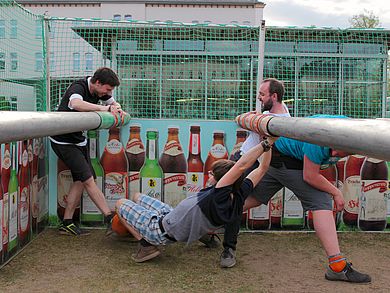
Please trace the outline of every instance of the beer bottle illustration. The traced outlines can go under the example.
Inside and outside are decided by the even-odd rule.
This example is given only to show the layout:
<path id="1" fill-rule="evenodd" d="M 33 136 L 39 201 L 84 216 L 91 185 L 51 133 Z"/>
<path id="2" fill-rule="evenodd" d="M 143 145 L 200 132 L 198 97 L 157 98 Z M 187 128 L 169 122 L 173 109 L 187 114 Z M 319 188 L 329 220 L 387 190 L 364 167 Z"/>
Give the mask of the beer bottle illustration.
<path id="1" fill-rule="evenodd" d="M 297 196 L 288 188 L 284 188 L 283 196 L 283 200 L 282 223 L 282 228 L 291 229 L 303 229 L 305 222 L 305 217 L 303 208 L 301 203 Z"/>
<path id="2" fill-rule="evenodd" d="M 141 168 L 144 163 L 145 159 L 145 149 L 140 136 L 140 128 L 141 130 L 140 124 L 131 124 L 130 127 L 130 134 L 129 139 L 126 146 L 126 154 L 128 161 L 128 167 L 129 189 L 128 198 L 131 198 L 131 196 L 140 191 L 140 177 L 139 173 Z"/>
<path id="3" fill-rule="evenodd" d="M 337 188 L 343 192 L 345 179 L 345 164 L 347 160 L 348 157 L 343 157 L 336 163 L 337 173 L 338 178 L 337 181 Z"/>
<path id="4" fill-rule="evenodd" d="M 1 166 L 0 169 L 0 264 L 4 263 L 3 262 L 3 192 L 1 176 Z M 0 167 L 2 164 L 1 144 L 0 147 Z"/>
<path id="5" fill-rule="evenodd" d="M 358 226 L 362 231 L 381 231 L 385 229 L 387 223 L 386 219 L 387 209 L 387 202 L 388 200 L 386 195 L 388 187 L 388 172 L 386 163 L 382 160 L 367 157 L 364 162 L 361 169 L 361 194 L 359 207 Z"/>
<path id="6" fill-rule="evenodd" d="M 98 138 L 98 132 L 95 130 L 88 130 L 87 134 L 89 141 L 89 152 L 91 160 L 91 164 L 93 168 L 96 177 L 95 181 L 98 187 L 102 192 L 104 191 L 103 186 L 104 173 L 103 168 L 100 163 L 99 157 Z M 80 219 L 82 223 L 87 223 L 91 226 L 97 226 L 103 224 L 103 216 L 101 212 L 94 203 L 89 196 L 86 190 L 84 188 L 82 199 L 81 210 L 81 214 Z"/>
<path id="7" fill-rule="evenodd" d="M 38 226 L 38 231 L 42 231 L 46 227 L 48 220 L 48 207 L 49 203 L 48 184 L 48 177 L 46 165 L 46 151 L 45 149 L 46 139 L 42 138 L 39 138 L 38 141 L 39 148 L 38 163 L 37 162 L 38 168 L 38 197 L 37 195 L 39 208 L 38 211 L 38 220 L 37 218 Z"/>
<path id="8" fill-rule="evenodd" d="M 12 150 L 11 154 L 12 160 L 12 164 L 10 178 L 8 186 L 9 198 L 9 238 L 8 249 L 9 257 L 16 253 L 17 249 L 18 239 L 18 187 L 17 168 L 16 159 L 17 161 L 16 143 L 12 142 Z"/>
<path id="9" fill-rule="evenodd" d="M 254 230 L 268 230 L 270 227 L 270 203 L 269 203 L 265 205 L 263 204 L 257 207 L 249 209 L 248 212 L 248 228 Z"/>
<path id="10" fill-rule="evenodd" d="M 164 202 L 174 207 L 178 205 L 182 200 L 186 198 L 186 181 L 187 163 L 180 143 L 178 138 L 179 128 L 175 126 L 169 126 L 168 129 L 168 137 L 162 154 L 160 158 L 159 163 L 164 173 L 163 190 L 164 198 Z"/>
<path id="11" fill-rule="evenodd" d="M 140 171 L 140 185 L 141 193 L 148 195 L 162 201 L 164 200 L 163 189 L 163 172 L 161 167 L 158 161 L 158 131 L 155 129 L 148 129 L 146 134 L 147 138 L 147 145 L 145 162 Z"/>
<path id="12" fill-rule="evenodd" d="M 230 154 L 229 158 L 230 160 L 234 160 L 234 157 L 238 151 L 239 153 L 242 145 L 245 141 L 248 135 L 248 133 L 245 129 L 239 128 L 236 131 L 236 142 Z"/>
<path id="13" fill-rule="evenodd" d="M 20 167 L 18 171 L 18 177 L 19 189 L 18 196 L 19 194 L 18 203 L 18 233 L 19 243 L 20 247 L 21 247 L 28 243 L 30 239 L 30 187 L 29 160 L 28 151 L 27 140 L 20 143 L 21 148 L 20 157 Z"/>
<path id="14" fill-rule="evenodd" d="M 204 180 L 203 172 L 204 166 L 203 162 L 201 158 L 201 147 L 200 130 L 200 126 L 196 125 L 192 125 L 190 127 L 190 131 L 189 152 L 187 162 L 187 196 L 190 196 L 196 194 L 203 188 Z"/>
<path id="15" fill-rule="evenodd" d="M 361 192 L 361 180 L 360 173 L 362 165 L 364 161 L 365 157 L 360 155 L 350 155 L 347 160 L 345 164 L 345 177 L 343 189 L 343 193 L 345 202 L 343 213 L 343 221 L 346 225 L 351 226 L 357 226 L 358 217 L 359 209 L 359 199 Z"/>
<path id="16" fill-rule="evenodd" d="M 4 261 L 8 259 L 8 251 L 9 229 L 9 190 L 8 190 L 11 171 L 11 167 L 12 163 L 10 143 L 6 143 L 4 146 L 4 154 L 1 167 L 1 182 L 3 189 L 3 202 L 2 225 L 2 235 L 3 235 L 1 244 L 3 248 L 3 255 Z"/>
<path id="17" fill-rule="evenodd" d="M 283 205 L 283 188 L 280 190 L 271 198 L 270 203 L 270 211 L 271 225 L 271 229 L 276 228 L 276 229 L 281 228 L 282 209 Z"/>
<path id="18" fill-rule="evenodd" d="M 220 160 L 221 159 L 227 159 L 228 157 L 227 149 L 226 149 L 224 141 L 225 135 L 224 131 L 218 130 L 217 130 L 213 132 L 213 143 L 205 163 L 204 170 L 204 185 L 205 187 L 208 181 L 208 173 L 211 169 L 212 164 L 216 161 Z"/>
<path id="19" fill-rule="evenodd" d="M 37 139 L 33 139 L 32 142 L 32 161 L 30 166 L 31 178 L 32 182 L 31 187 L 31 191 L 30 189 L 31 195 L 30 201 L 31 207 L 31 222 L 32 230 L 33 234 L 36 234 L 38 229 L 37 224 L 38 215 L 39 211 L 38 190 L 39 183 L 38 178 L 38 169 L 39 147 L 39 140 Z"/>
<path id="20" fill-rule="evenodd" d="M 104 194 L 108 205 L 111 210 L 115 210 L 115 205 L 116 201 L 122 198 L 127 198 L 128 190 L 128 176 L 127 178 L 128 166 L 127 157 L 126 157 L 124 148 L 120 140 L 120 129 L 116 127 L 112 127 L 109 131 L 109 138 L 107 142 L 103 153 L 100 161 L 104 171 Z"/>

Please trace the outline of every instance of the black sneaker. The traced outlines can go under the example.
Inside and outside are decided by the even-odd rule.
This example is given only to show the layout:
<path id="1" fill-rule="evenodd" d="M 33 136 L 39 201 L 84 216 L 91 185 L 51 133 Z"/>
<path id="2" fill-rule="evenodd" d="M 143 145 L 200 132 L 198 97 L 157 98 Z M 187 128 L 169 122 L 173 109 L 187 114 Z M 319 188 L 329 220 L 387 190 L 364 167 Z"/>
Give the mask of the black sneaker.
<path id="1" fill-rule="evenodd" d="M 205 234 L 198 240 L 202 243 L 208 248 L 216 248 L 220 246 L 221 241 L 220 237 L 216 234 Z"/>
<path id="2" fill-rule="evenodd" d="M 74 236 L 82 236 L 89 235 L 90 233 L 89 231 L 81 229 L 76 225 L 73 223 L 67 224 L 69 225 L 64 225 L 62 222 L 59 227 L 59 233 L 63 235 Z"/>
<path id="3" fill-rule="evenodd" d="M 327 280 L 334 281 L 343 281 L 357 283 L 369 283 L 371 282 L 371 278 L 369 275 L 361 273 L 352 268 L 352 263 L 347 263 L 346 266 L 343 271 L 339 272 L 340 273 L 334 272 L 328 265 L 327 272 L 325 273 L 325 277 Z"/>
<path id="4" fill-rule="evenodd" d="M 229 247 L 225 248 L 221 255 L 220 260 L 220 266 L 223 268 L 230 268 L 236 265 L 235 251 L 231 248 L 227 248 Z"/>

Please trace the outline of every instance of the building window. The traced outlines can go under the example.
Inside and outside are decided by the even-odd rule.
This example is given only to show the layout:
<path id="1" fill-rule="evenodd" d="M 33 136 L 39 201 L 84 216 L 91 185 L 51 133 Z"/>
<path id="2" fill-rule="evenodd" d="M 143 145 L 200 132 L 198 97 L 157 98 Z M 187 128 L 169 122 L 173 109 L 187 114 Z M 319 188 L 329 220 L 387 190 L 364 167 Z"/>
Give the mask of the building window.
<path id="1" fill-rule="evenodd" d="M 50 52 L 50 71 L 53 72 L 55 71 L 55 59 L 54 52 Z"/>
<path id="2" fill-rule="evenodd" d="M 114 14 L 113 16 L 113 20 L 118 21 L 122 20 L 121 19 L 121 15 L 119 14 Z"/>
<path id="3" fill-rule="evenodd" d="M 35 71 L 42 71 L 43 69 L 43 56 L 41 52 L 37 52 L 36 54 L 35 52 Z"/>
<path id="4" fill-rule="evenodd" d="M 5 38 L 5 20 L 0 20 L 0 38 Z"/>
<path id="5" fill-rule="evenodd" d="M 0 52 L 0 70 L 3 71 L 5 70 L 5 54 L 4 52 Z"/>
<path id="6" fill-rule="evenodd" d="M 35 25 L 35 38 L 40 39 L 42 38 L 42 22 L 40 20 L 36 20 Z"/>
<path id="7" fill-rule="evenodd" d="M 10 103 L 11 111 L 17 111 L 17 97 L 15 96 L 11 96 L 10 99 Z"/>
<path id="8" fill-rule="evenodd" d="M 92 71 L 93 69 L 93 54 L 91 53 L 85 53 L 85 70 L 88 71 Z"/>
<path id="9" fill-rule="evenodd" d="M 10 38 L 15 39 L 17 38 L 18 27 L 17 24 L 17 20 L 12 20 L 10 21 L 11 29 L 10 34 Z"/>
<path id="10" fill-rule="evenodd" d="M 128 14 L 127 13 L 124 17 L 125 20 L 128 21 L 132 20 L 132 15 Z"/>
<path id="11" fill-rule="evenodd" d="M 80 71 L 80 53 L 73 53 L 73 71 Z"/>
<path id="12" fill-rule="evenodd" d="M 16 52 L 12 52 L 13 53 L 10 53 L 11 69 L 11 71 L 16 71 L 18 68 L 18 61 L 17 54 Z"/>

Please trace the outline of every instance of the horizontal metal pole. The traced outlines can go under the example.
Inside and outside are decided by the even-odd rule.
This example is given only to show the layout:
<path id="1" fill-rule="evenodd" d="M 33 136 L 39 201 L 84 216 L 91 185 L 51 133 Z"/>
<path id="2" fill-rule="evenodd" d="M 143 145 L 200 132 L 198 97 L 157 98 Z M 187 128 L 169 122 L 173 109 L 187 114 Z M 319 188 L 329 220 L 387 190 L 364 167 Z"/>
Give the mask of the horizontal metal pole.
<path id="1" fill-rule="evenodd" d="M 240 126 L 263 134 L 268 132 L 272 135 L 286 137 L 319 145 L 331 147 L 332 149 L 344 151 L 354 154 L 359 154 L 383 160 L 390 161 L 390 121 L 382 119 L 351 119 L 329 118 L 305 118 L 283 117 L 274 116 L 270 119 L 263 119 L 263 123 L 259 123 L 254 127 L 238 123 Z"/>
<path id="2" fill-rule="evenodd" d="M 111 126 L 118 125 L 116 126 L 127 124 L 131 117 L 127 114 L 121 123 L 114 115 L 109 112 L 34 112 L 12 111 L 0 111 L 0 143 L 24 140 L 27 139 L 61 134 L 100 128 L 110 128 Z"/>

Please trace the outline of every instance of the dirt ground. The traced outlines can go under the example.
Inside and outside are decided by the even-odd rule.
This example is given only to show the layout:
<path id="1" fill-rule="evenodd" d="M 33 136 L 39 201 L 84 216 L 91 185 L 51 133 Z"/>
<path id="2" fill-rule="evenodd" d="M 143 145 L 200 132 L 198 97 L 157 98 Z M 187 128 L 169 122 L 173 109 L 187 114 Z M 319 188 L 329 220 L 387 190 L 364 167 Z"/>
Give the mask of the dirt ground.
<path id="1" fill-rule="evenodd" d="M 371 274 L 373 282 L 367 285 L 359 285 L 340 282 L 331 282 L 323 279 L 327 261 L 319 242 L 314 233 L 240 233 L 237 255 L 238 261 L 236 267 L 229 269 L 221 269 L 218 264 L 221 248 L 207 249 L 200 242 L 187 247 L 181 244 L 174 244 L 163 249 L 162 255 L 152 261 L 142 264 L 136 264 L 129 257 L 135 251 L 137 243 L 131 242 L 115 241 L 105 238 L 103 230 L 94 230 L 91 235 L 77 238 L 59 235 L 55 229 L 47 229 L 13 260 L 0 270 L 0 292 L 355 292 L 389 292 L 390 276 L 390 234 L 352 232 L 339 234 L 342 250 L 358 269 Z"/>

